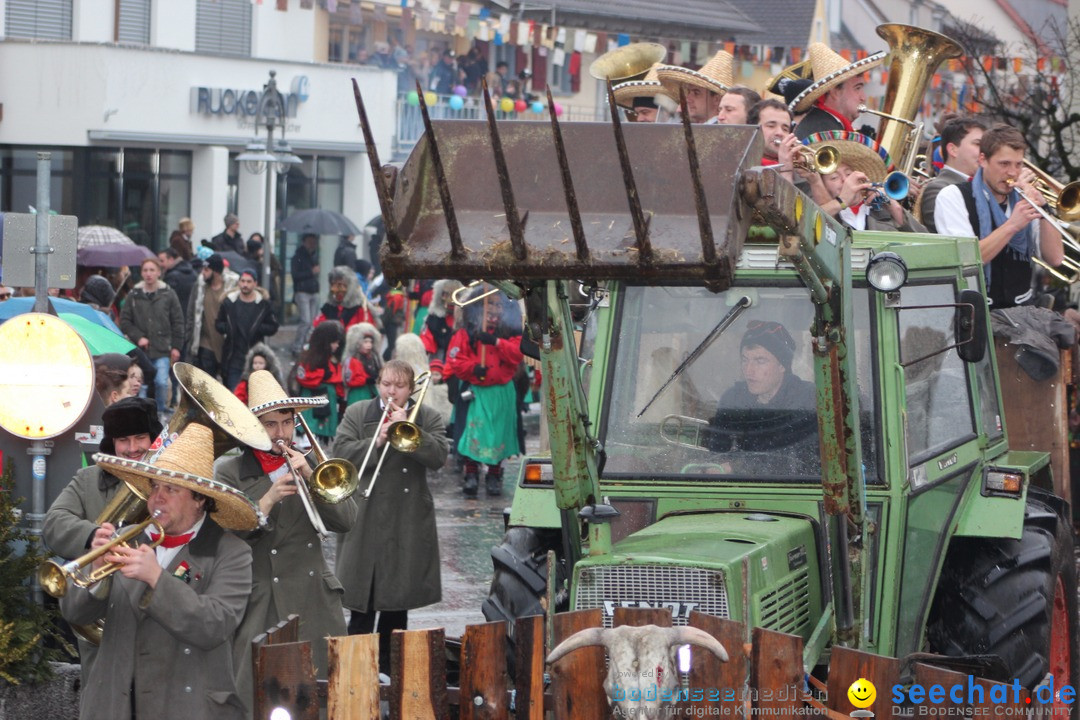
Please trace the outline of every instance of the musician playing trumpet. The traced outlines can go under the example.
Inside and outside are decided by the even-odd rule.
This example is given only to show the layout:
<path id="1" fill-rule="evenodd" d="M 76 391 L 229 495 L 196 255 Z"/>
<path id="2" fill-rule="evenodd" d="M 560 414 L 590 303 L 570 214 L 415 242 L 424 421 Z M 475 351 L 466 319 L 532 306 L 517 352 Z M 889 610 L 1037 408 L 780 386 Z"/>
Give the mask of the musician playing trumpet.
<path id="1" fill-rule="evenodd" d="M 1005 308 L 1032 303 L 1035 295 L 1032 285 L 1032 259 L 1038 252 L 1045 263 L 1057 267 L 1064 259 L 1064 249 L 1061 235 L 1047 218 L 1034 207 L 1046 205 L 1046 198 L 1032 186 L 1035 174 L 1024 166 L 1026 142 L 1019 130 L 1001 123 L 984 133 L 980 144 L 979 167 L 972 180 L 941 189 L 933 213 L 939 234 L 978 238 L 989 298 L 993 308 Z"/>
<path id="2" fill-rule="evenodd" d="M 253 582 L 245 616 L 233 643 L 237 689 L 250 717 L 253 703 L 251 639 L 295 613 L 300 615 L 299 640 L 311 642 L 313 661 L 319 677 L 327 677 L 327 636 L 345 635 L 341 584 L 324 560 L 321 541 L 298 494 L 297 475 L 310 485 L 312 466 L 307 456 L 293 448 L 296 413 L 325 400 L 321 398 L 289 397 L 270 371 L 254 371 L 248 379 L 248 405 L 273 441 L 274 449 L 268 453 L 246 447 L 240 456 L 224 458 L 216 465 L 216 479 L 246 493 L 269 519 L 267 528 L 240 534 L 251 545 Z M 336 504 L 313 501 L 312 506 L 328 530 L 346 533 L 358 517 L 355 499 L 349 498 Z"/>

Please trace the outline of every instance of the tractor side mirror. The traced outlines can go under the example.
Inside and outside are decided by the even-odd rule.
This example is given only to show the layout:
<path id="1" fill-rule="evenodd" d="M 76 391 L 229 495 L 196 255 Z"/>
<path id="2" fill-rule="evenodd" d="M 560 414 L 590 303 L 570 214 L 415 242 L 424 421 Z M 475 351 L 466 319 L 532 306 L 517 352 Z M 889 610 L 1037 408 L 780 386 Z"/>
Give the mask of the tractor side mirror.
<path id="1" fill-rule="evenodd" d="M 987 347 L 987 318 L 988 310 L 985 298 L 976 290 L 965 289 L 961 291 L 956 310 L 955 331 L 958 356 L 967 363 L 978 363 L 984 358 Z"/>

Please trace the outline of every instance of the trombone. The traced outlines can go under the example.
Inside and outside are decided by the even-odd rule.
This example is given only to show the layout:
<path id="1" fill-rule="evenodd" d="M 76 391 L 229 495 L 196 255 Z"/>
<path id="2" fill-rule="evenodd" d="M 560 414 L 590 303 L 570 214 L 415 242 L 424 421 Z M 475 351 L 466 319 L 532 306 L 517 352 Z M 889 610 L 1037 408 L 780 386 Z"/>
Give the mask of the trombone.
<path id="1" fill-rule="evenodd" d="M 133 541 L 152 524 L 158 529 L 158 537 L 150 543 L 150 547 L 156 547 L 164 540 L 165 532 L 157 517 L 162 511 L 156 510 L 152 516 L 114 536 L 107 544 L 93 549 L 78 558 L 62 564 L 54 560 L 47 561 L 38 567 L 38 580 L 43 589 L 54 598 L 63 598 L 67 591 L 67 580 L 80 587 L 88 588 L 106 578 L 122 567 L 121 563 L 108 563 L 97 569 L 86 573 L 85 568 L 101 557 L 111 552 L 120 545 L 127 545 Z"/>
<path id="2" fill-rule="evenodd" d="M 421 430 L 415 421 L 431 381 L 431 373 L 426 371 L 419 375 L 416 381 L 421 387 L 412 393 L 418 395 L 411 412 L 406 420 L 392 423 L 387 430 L 387 441 L 375 467 L 371 480 L 363 493 L 363 497 L 369 497 L 380 472 L 384 461 L 391 447 L 403 453 L 413 453 L 420 447 Z M 359 472 L 363 475 L 378 439 L 379 433 L 391 410 L 391 403 L 387 400 L 376 430 L 367 450 Z"/>
<path id="3" fill-rule="evenodd" d="M 1072 277 L 1067 276 L 1040 259 L 1033 257 L 1034 262 L 1065 283 L 1070 284 L 1080 280 L 1080 262 L 1068 257 L 1067 250 L 1071 248 L 1075 252 L 1080 253 L 1080 244 L 1067 229 L 1068 225 L 1041 206 L 1033 202 L 1023 190 L 1016 186 L 1016 180 L 1006 179 L 1007 183 L 1022 199 L 1026 201 L 1061 235 L 1066 253 L 1062 264 L 1075 272 Z M 1046 198 L 1048 204 L 1054 203 L 1055 210 L 1060 213 L 1065 211 L 1071 218 L 1073 213 L 1080 213 L 1080 207 L 1076 207 L 1079 199 L 1080 183 L 1076 182 L 1063 186 L 1055 180 L 1025 160 L 1025 164 L 1036 173 L 1035 189 Z M 1052 201 L 1048 194 L 1054 192 L 1051 182 L 1061 188 Z M 1067 204 L 1071 202 L 1073 206 Z"/>

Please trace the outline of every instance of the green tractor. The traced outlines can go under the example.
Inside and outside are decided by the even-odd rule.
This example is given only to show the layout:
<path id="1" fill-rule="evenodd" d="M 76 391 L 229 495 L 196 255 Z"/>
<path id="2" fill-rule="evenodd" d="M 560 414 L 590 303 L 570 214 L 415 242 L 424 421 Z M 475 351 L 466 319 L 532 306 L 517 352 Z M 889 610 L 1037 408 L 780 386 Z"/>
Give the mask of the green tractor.
<path id="1" fill-rule="evenodd" d="M 930 652 L 952 657 L 981 676 L 1024 684 L 1077 685 L 1077 588 L 1068 505 L 1053 493 L 1048 455 L 1010 450 L 994 354 L 988 347 L 989 324 L 980 257 L 975 240 L 932 235 L 850 232 L 773 169 L 757 166 L 763 143 L 756 128 L 721 126 L 517 122 L 500 124 L 427 120 L 427 132 L 399 171 L 370 158 L 388 232 L 381 261 L 389 277 L 483 279 L 524 302 L 527 334 L 539 347 L 550 456 L 524 462 L 503 543 L 492 552 L 496 572 L 483 614 L 493 621 L 567 609 L 602 608 L 607 625 L 618 607 L 669 608 L 677 625 L 695 610 L 803 637 L 806 672 L 828 664 L 830 647 L 841 645 L 899 658 Z M 780 388 L 758 377 L 750 340 L 775 349 L 783 361 Z M 570 311 L 583 293 L 589 299 L 582 318 Z"/>

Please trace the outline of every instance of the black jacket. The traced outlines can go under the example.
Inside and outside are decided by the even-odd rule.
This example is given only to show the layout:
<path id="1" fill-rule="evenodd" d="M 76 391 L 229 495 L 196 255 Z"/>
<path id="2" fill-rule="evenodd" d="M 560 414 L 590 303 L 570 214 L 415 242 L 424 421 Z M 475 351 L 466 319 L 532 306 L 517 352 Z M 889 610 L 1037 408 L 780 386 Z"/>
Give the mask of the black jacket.
<path id="1" fill-rule="evenodd" d="M 164 280 L 176 293 L 180 301 L 182 310 L 186 311 L 194 284 L 198 276 L 188 260 L 180 260 L 174 267 L 165 273 Z"/>
<path id="2" fill-rule="evenodd" d="M 334 267 L 344 266 L 355 270 L 357 256 L 356 253 L 356 245 L 344 238 L 342 238 L 334 254 Z"/>
<path id="3" fill-rule="evenodd" d="M 235 290 L 227 295 L 222 304 L 215 322 L 215 329 L 225 337 L 221 360 L 223 367 L 242 366 L 248 351 L 253 345 L 276 333 L 279 325 L 265 290 L 260 288 L 256 290 L 260 297 L 255 303 L 258 308 L 253 321 L 241 322 L 238 307 L 244 302 L 239 299 L 240 290 Z"/>
<path id="4" fill-rule="evenodd" d="M 309 253 L 302 244 L 296 250 L 292 258 L 290 268 L 293 280 L 294 292 L 301 292 L 319 294 L 319 282 L 314 268 L 318 263 L 318 255 Z"/>
<path id="5" fill-rule="evenodd" d="M 215 236 L 211 241 L 212 246 L 215 251 L 234 251 L 242 255 L 246 254 L 246 244 L 242 236 L 238 232 L 234 237 L 230 237 L 224 230 L 223 232 Z"/>

